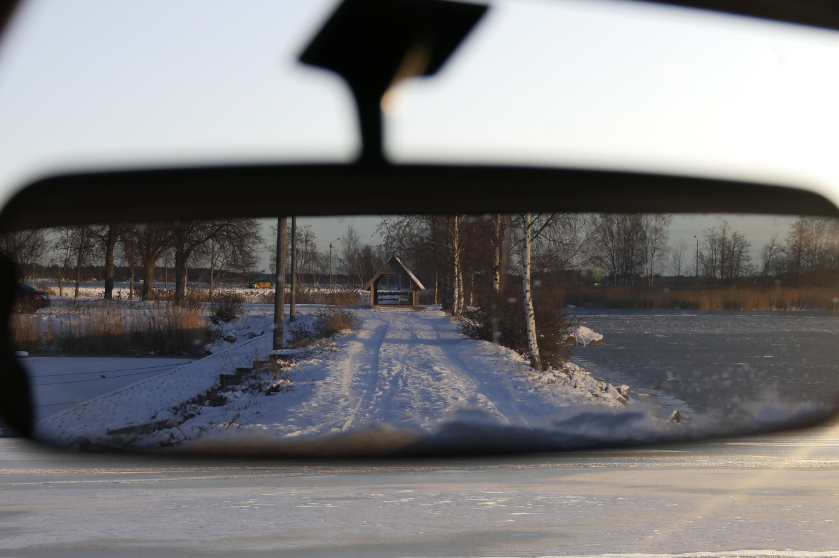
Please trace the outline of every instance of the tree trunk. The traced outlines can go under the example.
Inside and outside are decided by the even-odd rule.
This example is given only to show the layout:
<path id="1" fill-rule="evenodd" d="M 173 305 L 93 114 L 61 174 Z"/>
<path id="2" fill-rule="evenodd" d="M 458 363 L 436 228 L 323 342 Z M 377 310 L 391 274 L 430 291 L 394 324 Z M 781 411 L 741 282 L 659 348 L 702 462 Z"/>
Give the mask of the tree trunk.
<path id="1" fill-rule="evenodd" d="M 278 217 L 277 234 L 276 257 L 275 298 L 273 349 L 278 350 L 284 347 L 284 310 L 286 247 L 287 241 L 287 217 Z"/>
<path id="2" fill-rule="evenodd" d="M 494 293 L 499 293 L 500 289 L 501 258 L 502 250 L 502 215 L 498 213 L 495 230 L 495 242 L 494 259 L 492 285 Z"/>
<path id="3" fill-rule="evenodd" d="M 526 214 L 525 231 L 525 242 L 522 273 L 525 316 L 529 353 L 531 366 L 537 370 L 541 370 L 541 365 L 537 340 L 536 326 L 532 300 L 531 281 L 531 258 L 532 230 L 531 213 Z"/>
<path id="4" fill-rule="evenodd" d="M 298 288 L 296 248 L 296 216 L 292 216 L 291 253 L 291 284 L 289 321 L 291 322 L 295 320 L 295 299 L 296 289 Z"/>
<path id="5" fill-rule="evenodd" d="M 213 299 L 214 287 L 214 273 L 215 261 L 211 258 L 210 265 L 210 278 L 209 287 L 208 302 L 212 303 Z"/>
<path id="6" fill-rule="evenodd" d="M 114 257 L 115 245 L 117 241 L 117 226 L 114 224 L 110 224 L 108 230 L 108 235 L 106 243 L 105 264 L 105 285 L 104 298 L 110 301 L 113 297 L 114 275 L 115 270 Z"/>
<path id="7" fill-rule="evenodd" d="M 452 311 L 452 300 L 451 293 L 448 282 L 449 278 L 448 273 L 443 273 L 440 278 L 440 294 L 441 308 L 444 312 L 448 312 Z"/>
<path id="8" fill-rule="evenodd" d="M 181 307 L 185 304 L 186 286 L 186 261 L 188 256 L 182 243 L 178 242 L 175 249 L 175 265 L 174 269 L 175 279 L 175 295 L 174 300 L 176 306 Z"/>
<path id="9" fill-rule="evenodd" d="M 144 301 L 151 300 L 153 292 L 153 284 L 155 267 L 156 261 L 148 261 L 144 270 L 144 282 L 142 292 L 142 298 Z"/>
<path id="10" fill-rule="evenodd" d="M 129 267 L 130 278 L 129 287 L 129 300 L 133 300 L 135 287 L 134 283 L 135 273 L 135 267 L 132 263 Z"/>
<path id="11" fill-rule="evenodd" d="M 85 252 L 84 248 L 86 243 L 86 228 L 82 227 L 79 232 L 79 243 L 77 253 L 77 257 L 75 275 L 75 288 L 74 299 L 77 299 L 79 295 L 81 269 Z"/>
<path id="12" fill-rule="evenodd" d="M 453 299 L 453 315 L 458 316 L 461 314 L 462 308 L 462 294 L 461 290 L 462 286 L 460 279 L 461 270 L 460 269 L 460 251 L 459 228 L 459 216 L 454 216 L 454 252 L 453 279 L 454 294 Z"/>
<path id="13" fill-rule="evenodd" d="M 463 277 L 463 271 L 462 266 L 459 266 L 458 271 L 458 289 L 459 293 L 458 308 L 458 315 L 462 314 L 465 304 L 465 293 Z"/>

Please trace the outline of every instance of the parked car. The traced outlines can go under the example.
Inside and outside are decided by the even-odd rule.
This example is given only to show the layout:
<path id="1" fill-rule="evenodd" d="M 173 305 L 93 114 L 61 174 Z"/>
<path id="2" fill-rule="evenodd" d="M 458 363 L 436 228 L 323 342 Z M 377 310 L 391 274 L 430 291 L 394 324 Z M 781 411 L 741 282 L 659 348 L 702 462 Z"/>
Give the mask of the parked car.
<path id="1" fill-rule="evenodd" d="M 51 307 L 51 301 L 48 293 L 35 288 L 22 282 L 18 282 L 16 292 L 16 301 L 15 306 L 20 313 L 33 313 L 40 309 Z"/>

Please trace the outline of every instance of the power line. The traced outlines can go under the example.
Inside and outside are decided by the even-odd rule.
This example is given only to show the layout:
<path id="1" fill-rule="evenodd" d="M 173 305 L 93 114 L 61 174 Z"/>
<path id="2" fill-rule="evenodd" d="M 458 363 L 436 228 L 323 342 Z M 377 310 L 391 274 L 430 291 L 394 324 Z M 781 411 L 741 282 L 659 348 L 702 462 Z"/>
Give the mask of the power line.
<path id="1" fill-rule="evenodd" d="M 100 374 L 127 371 L 146 370 L 151 369 L 164 368 L 173 365 L 155 365 L 157 366 L 138 368 L 120 369 L 86 372 L 82 372 L 59 374 L 53 374 L 33 375 L 33 378 L 38 378 L 62 376 L 71 376 L 89 374 Z M 195 361 L 190 360 L 185 362 L 184 364 L 188 364 Z"/>

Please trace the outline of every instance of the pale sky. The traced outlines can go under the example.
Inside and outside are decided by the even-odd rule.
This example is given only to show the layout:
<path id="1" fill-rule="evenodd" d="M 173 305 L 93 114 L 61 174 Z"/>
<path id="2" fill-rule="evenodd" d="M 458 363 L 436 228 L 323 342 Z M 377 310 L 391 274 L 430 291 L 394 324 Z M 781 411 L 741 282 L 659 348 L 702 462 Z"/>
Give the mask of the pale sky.
<path id="1" fill-rule="evenodd" d="M 839 202 L 839 104 L 839 33 L 732 16 L 645 4 L 594 0 L 506 0 L 492 3 L 487 16 L 437 77 L 404 83 L 386 121 L 386 153 L 395 161 L 450 161 L 642 170 L 747 179 L 812 188 Z M 300 161 L 351 161 L 358 148 L 355 115 L 348 90 L 336 75 L 297 64 L 295 59 L 337 3 L 332 0 L 250 0 L 245 3 L 216 0 L 146 0 L 139 2 L 108 0 L 26 0 L 0 47 L 0 203 L 30 180 L 61 171 L 165 165 Z M 347 223 L 318 220 L 318 236 L 325 241 L 341 235 Z"/>

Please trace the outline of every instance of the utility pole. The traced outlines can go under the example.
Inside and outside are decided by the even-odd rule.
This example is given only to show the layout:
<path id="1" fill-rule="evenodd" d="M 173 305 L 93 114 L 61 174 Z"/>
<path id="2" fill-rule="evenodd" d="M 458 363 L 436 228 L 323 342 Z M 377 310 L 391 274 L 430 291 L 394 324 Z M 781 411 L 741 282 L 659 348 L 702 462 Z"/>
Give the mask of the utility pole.
<path id="1" fill-rule="evenodd" d="M 337 241 L 342 239 L 339 237 L 329 243 L 329 266 L 330 286 L 330 290 L 334 290 L 333 268 L 332 261 L 332 244 Z"/>
<path id="2" fill-rule="evenodd" d="M 694 234 L 694 238 L 696 239 L 696 268 L 695 272 L 696 276 L 696 285 L 699 286 L 699 244 L 698 239 Z"/>
<path id="3" fill-rule="evenodd" d="M 290 306 L 290 316 L 289 321 L 291 322 L 295 321 L 295 295 L 297 287 L 297 269 L 296 264 L 297 260 L 296 255 L 296 216 L 292 216 L 291 231 L 291 283 Z"/>
<path id="4" fill-rule="evenodd" d="M 287 217 L 278 217 L 277 232 L 276 265 L 274 323 L 273 350 L 279 350 L 284 348 L 284 304 L 286 261 L 287 231 Z"/>

